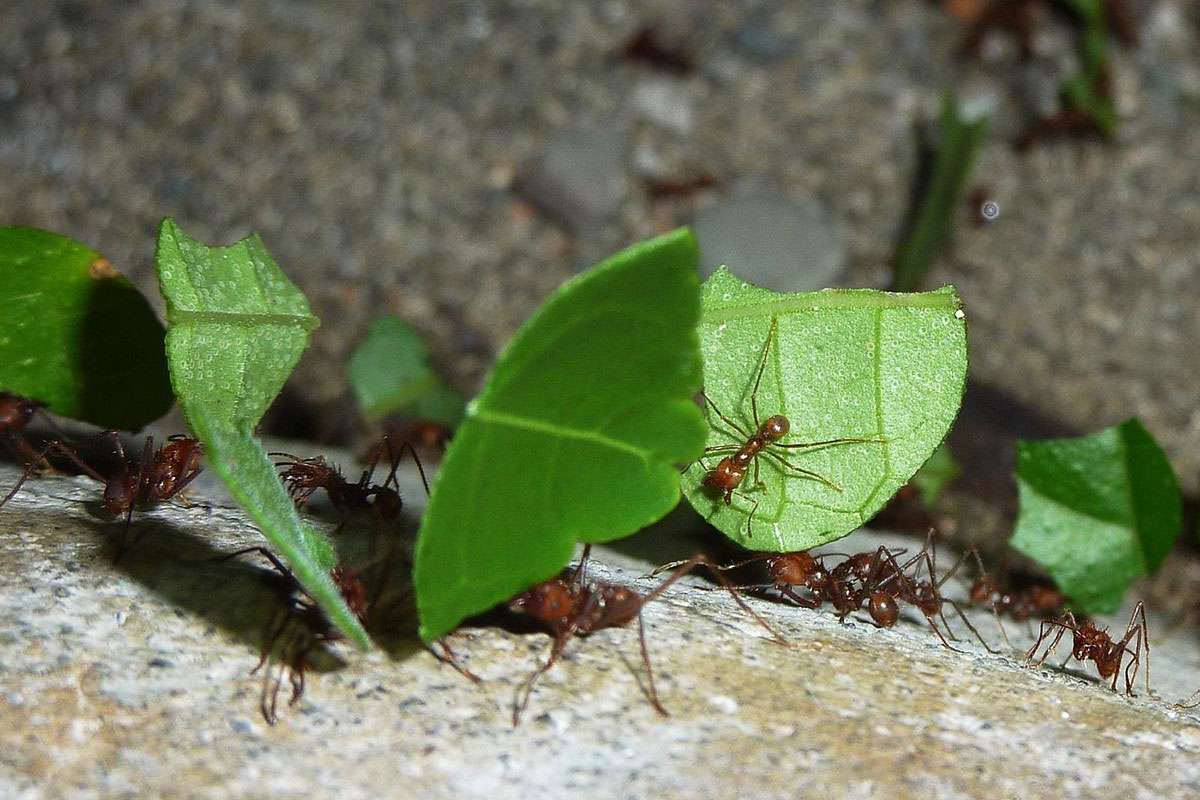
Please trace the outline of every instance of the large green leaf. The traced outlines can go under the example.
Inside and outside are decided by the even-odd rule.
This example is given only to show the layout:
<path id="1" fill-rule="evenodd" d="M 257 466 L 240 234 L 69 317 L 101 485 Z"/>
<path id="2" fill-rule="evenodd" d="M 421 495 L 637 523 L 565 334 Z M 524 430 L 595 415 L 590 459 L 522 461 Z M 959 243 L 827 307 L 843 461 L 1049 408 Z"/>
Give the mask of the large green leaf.
<path id="1" fill-rule="evenodd" d="M 134 430 L 165 414 L 173 401 L 163 349 L 163 327 L 143 295 L 95 251 L 69 238 L 34 228 L 0 226 L 0 374 L 0 388 L 45 402 L 53 412 L 108 428 Z"/>
<path id="2" fill-rule="evenodd" d="M 1090 614 L 1115 612 L 1130 582 L 1157 569 L 1179 535 L 1182 524 L 1182 501 L 1176 477 L 1163 451 L 1135 417 L 1113 427 L 1080 438 L 1019 442 L 1017 476 L 1021 506 L 1011 545 L 1045 566 L 1076 608 Z"/>
<path id="3" fill-rule="evenodd" d="M 282 273 L 256 234 L 228 247 L 210 247 L 188 237 L 168 218 L 161 226 L 156 257 L 160 287 L 168 305 L 166 347 L 172 383 L 189 426 L 204 445 L 210 468 L 217 473 L 294 573 L 298 581 L 338 628 L 364 647 L 370 640 L 328 576 L 337 559 L 332 546 L 321 534 L 301 521 L 271 462 L 252 431 L 294 367 L 318 323 L 303 295 Z"/>
<path id="4" fill-rule="evenodd" d="M 447 385 L 428 363 L 428 351 L 419 334 L 398 317 L 384 315 L 373 324 L 366 338 L 356 349 L 351 358 L 348 369 L 349 382 L 365 415 L 372 419 L 399 412 L 435 421 L 452 428 L 460 423 L 466 406 L 463 399 Z"/>
<path id="5" fill-rule="evenodd" d="M 967 364 L 965 321 L 958 295 L 952 286 L 921 294 L 896 294 L 870 290 L 828 290 L 810 293 L 780 294 L 754 287 L 722 268 L 705 283 L 702 291 L 703 315 L 700 330 L 705 369 L 705 392 L 718 409 L 748 433 L 753 426 L 751 398 L 764 346 L 769 345 L 757 397 L 760 420 L 778 413 L 788 417 L 792 431 L 779 443 L 787 444 L 849 438 L 875 440 L 809 449 L 772 449 L 794 467 L 815 473 L 821 479 L 798 476 L 771 457 L 757 456 L 761 485 L 749 473 L 729 505 L 702 483 L 706 468 L 716 467 L 722 452 L 689 466 L 684 479 L 684 494 L 697 510 L 731 539 L 751 549 L 778 551 L 807 549 L 842 537 L 871 518 L 931 455 L 948 431 L 961 403 Z M 709 447 L 739 444 L 743 439 L 709 407 Z"/>
<path id="6" fill-rule="evenodd" d="M 679 501 L 679 465 L 697 457 L 707 429 L 693 397 L 700 387 L 701 365 L 695 329 L 699 314 L 696 242 L 689 231 L 681 230 L 628 249 L 564 285 L 519 332 L 498 361 L 481 395 L 473 401 L 446 455 L 417 540 L 414 575 L 422 638 L 429 641 L 450 631 L 464 620 L 555 574 L 567 564 L 576 542 L 603 542 L 625 536 L 659 519 Z"/>

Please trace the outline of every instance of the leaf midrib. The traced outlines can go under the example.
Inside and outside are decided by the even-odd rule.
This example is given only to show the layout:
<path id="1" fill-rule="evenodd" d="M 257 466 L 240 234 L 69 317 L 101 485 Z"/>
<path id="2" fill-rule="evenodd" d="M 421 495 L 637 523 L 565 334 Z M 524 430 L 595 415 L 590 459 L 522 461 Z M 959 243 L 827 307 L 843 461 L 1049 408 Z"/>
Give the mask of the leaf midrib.
<path id="1" fill-rule="evenodd" d="M 959 300 L 953 292 L 940 290 L 915 294 L 886 293 L 874 290 L 833 290 L 806 294 L 801 297 L 788 297 L 773 301 L 705 309 L 701 318 L 701 324 L 711 324 L 749 317 L 773 317 L 781 315 L 832 310 L 860 310 L 865 311 L 889 309 L 950 309 L 959 307 Z"/>
<path id="2" fill-rule="evenodd" d="M 634 455 L 647 463 L 653 462 L 653 453 L 620 440 L 609 437 L 596 431 L 579 429 L 496 410 L 477 408 L 468 412 L 472 418 L 484 423 L 506 426 L 540 433 L 554 437 L 589 442 Z"/>

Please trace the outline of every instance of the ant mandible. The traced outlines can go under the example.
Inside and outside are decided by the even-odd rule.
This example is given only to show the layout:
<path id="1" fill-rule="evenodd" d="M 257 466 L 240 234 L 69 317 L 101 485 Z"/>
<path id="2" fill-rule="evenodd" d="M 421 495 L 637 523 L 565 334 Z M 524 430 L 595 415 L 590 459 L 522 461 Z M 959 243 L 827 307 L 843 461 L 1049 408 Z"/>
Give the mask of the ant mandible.
<path id="1" fill-rule="evenodd" d="M 52 441 L 42 452 L 42 456 L 53 451 L 67 458 L 86 475 L 103 484 L 102 509 L 112 516 L 125 516 L 123 538 L 116 557 L 120 557 L 135 509 L 146 509 L 179 495 L 201 472 L 202 447 L 196 439 L 177 434 L 169 437 L 166 444 L 154 451 L 154 436 L 146 436 L 141 457 L 135 461 L 128 457 L 119 434 L 110 430 L 100 435 L 112 439 L 120 464 L 118 473 L 107 478 L 81 459 L 76 451 L 59 440 Z M 0 502 L 0 508 L 13 497 L 33 472 L 35 466 L 31 462 L 13 488 Z"/>
<path id="2" fill-rule="evenodd" d="M 1058 631 L 1036 664 L 1042 665 L 1067 631 L 1072 631 L 1073 643 L 1071 656 L 1082 663 L 1093 661 L 1102 680 L 1111 679 L 1110 689 L 1115 692 L 1125 656 L 1129 654 L 1130 660 L 1124 665 L 1125 695 L 1134 696 L 1133 688 L 1141 662 L 1141 656 L 1144 648 L 1146 660 L 1144 678 L 1147 695 L 1152 695 L 1150 687 L 1150 648 L 1144 603 L 1140 600 L 1134 608 L 1121 640 L 1114 641 L 1106 628 L 1100 630 L 1088 619 L 1080 625 L 1069 610 L 1059 619 L 1042 621 L 1039 638 L 1025 656 L 1031 661 L 1052 628 L 1058 627 Z M 1131 651 L 1129 647 L 1131 641 L 1135 644 Z"/>
<path id="3" fill-rule="evenodd" d="M 816 472 L 796 466 L 774 448 L 806 450 L 855 443 L 883 443 L 882 437 L 846 437 L 810 442 L 782 443 L 792 428 L 789 419 L 783 414 L 770 415 L 765 421 L 760 421 L 757 403 L 757 396 L 773 339 L 778 342 L 777 319 L 773 317 L 763 346 L 750 396 L 754 431 L 749 430 L 722 412 L 707 394 L 701 393 L 707 408 L 711 408 L 725 425 L 740 437 L 742 442 L 706 447 L 704 457 L 724 454 L 715 468 L 709 468 L 702 457 L 699 461 L 706 471 L 701 481 L 703 486 L 718 493 L 725 504 L 731 505 L 734 494 L 752 503 L 747 519 L 747 537 L 752 537 L 752 521 L 759 504 L 758 500 L 738 491 L 751 467 L 754 475 L 754 489 L 767 490 L 759 475 L 759 456 L 771 458 L 784 475 L 815 481 L 838 492 L 842 491 L 840 486 Z"/>
<path id="4" fill-rule="evenodd" d="M 631 588 L 608 582 L 588 581 L 586 573 L 592 545 L 585 545 L 579 566 L 565 571 L 559 576 L 538 584 L 516 596 L 509 603 L 510 611 L 530 617 L 549 631 L 554 640 L 548 659 L 518 687 L 514 700 L 513 723 L 515 728 L 528 704 L 536 681 L 557 662 L 570 640 L 576 636 L 585 636 L 607 628 L 622 627 L 637 619 L 641 654 L 647 677 L 647 698 L 656 711 L 664 716 L 669 715 L 658 696 L 648 652 L 642 611 L 645 605 L 661 596 L 666 590 L 698 566 L 711 564 L 705 556 L 699 554 L 677 565 L 676 572 L 644 596 Z M 740 606 L 780 644 L 790 647 L 790 642 L 745 602 L 732 584 L 720 579 Z"/>

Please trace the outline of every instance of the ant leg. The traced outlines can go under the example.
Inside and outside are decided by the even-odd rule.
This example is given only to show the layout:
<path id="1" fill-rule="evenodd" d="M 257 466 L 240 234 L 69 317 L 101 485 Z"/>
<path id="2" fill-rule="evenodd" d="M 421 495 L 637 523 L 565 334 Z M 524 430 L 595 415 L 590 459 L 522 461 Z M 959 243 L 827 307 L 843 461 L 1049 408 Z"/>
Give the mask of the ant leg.
<path id="1" fill-rule="evenodd" d="M 944 603 L 948 603 L 972 633 L 980 642 L 990 654 L 1000 654 L 1002 651 L 993 649 L 983 637 L 956 602 L 945 598 Z"/>
<path id="2" fill-rule="evenodd" d="M 781 594 L 799 606 L 805 608 L 814 610 L 820 608 L 821 603 L 819 601 L 806 598 L 800 595 L 790 586 L 776 586 L 773 588 L 778 588 Z M 775 585 L 767 585 L 770 587 Z"/>
<path id="3" fill-rule="evenodd" d="M 582 551 L 580 562 L 573 575 L 572 584 L 572 589 L 578 589 L 586 584 L 586 571 L 590 556 L 592 545 L 589 543 L 584 545 L 583 552 Z"/>
<path id="4" fill-rule="evenodd" d="M 784 470 L 785 475 L 789 474 L 793 477 L 800 477 L 816 481 L 838 492 L 844 491 L 840 486 L 816 472 L 795 466 L 782 456 L 774 452 L 768 447 L 759 454 L 764 455 L 774 459 Z"/>
<path id="5" fill-rule="evenodd" d="M 1076 630 L 1078 626 L 1072 612 L 1068 612 L 1058 620 L 1046 620 L 1041 623 L 1039 636 L 1033 647 L 1026 654 L 1026 659 L 1032 660 L 1035 654 L 1047 635 L 1049 629 L 1058 628 L 1058 632 L 1044 652 L 1041 658 L 1037 660 L 1037 666 L 1041 666 L 1058 645 L 1067 630 Z"/>
<path id="6" fill-rule="evenodd" d="M 573 620 L 571 624 L 563 631 L 557 634 L 549 656 L 544 664 L 522 682 L 519 686 L 514 697 L 513 722 L 514 729 L 519 725 L 520 717 L 524 712 L 531 698 L 533 689 L 538 679 L 548 671 L 558 660 L 570 639 L 574 636 L 578 626 L 578 620 Z M 589 603 L 587 607 L 589 611 L 594 607 L 594 603 Z"/>
<path id="7" fill-rule="evenodd" d="M 757 407 L 757 397 L 762 376 L 767 362 L 771 340 L 777 335 L 777 318 L 773 316 L 769 328 L 767 336 L 764 342 L 763 349 L 753 389 L 750 395 L 753 420 L 756 431 L 761 428 Z"/>
<path id="8" fill-rule="evenodd" d="M 481 683 L 482 679 L 464 666 L 450 647 L 443 638 L 437 640 L 436 643 L 441 651 L 440 655 L 431 645 L 424 645 L 427 650 L 439 661 L 450 666 L 460 674 L 475 684 Z"/>
<path id="9" fill-rule="evenodd" d="M 238 550 L 232 553 L 217 557 L 211 560 L 216 562 L 229 560 L 248 553 L 257 553 L 269 560 L 277 571 L 286 578 L 295 580 L 293 573 L 271 552 L 264 547 L 258 546 L 253 546 Z"/>
<path id="10" fill-rule="evenodd" d="M 790 641 L 776 630 L 770 623 L 745 602 L 736 586 L 722 576 L 719 568 L 711 570 L 712 574 L 731 595 L 740 608 L 744 611 L 773 636 L 776 642 L 785 646 L 791 646 Z M 669 588 L 699 566 L 715 567 L 704 554 L 697 554 L 683 563 L 673 574 L 662 582 L 654 589 L 641 599 L 642 606 L 660 596 Z"/>
<path id="11" fill-rule="evenodd" d="M 1132 638 L 1136 641 L 1135 650 L 1131 655 L 1132 659 L 1126 670 L 1126 694 L 1132 694 L 1132 684 L 1136 682 L 1137 669 L 1135 668 L 1131 676 L 1129 672 L 1129 666 L 1136 664 L 1140 665 L 1140 656 L 1144 647 L 1146 660 L 1144 679 L 1147 696 L 1154 696 L 1150 686 L 1150 649 L 1144 603 L 1140 600 L 1132 612 L 1129 624 L 1124 635 L 1118 644 L 1124 650 L 1128 652 L 1127 643 Z"/>
<path id="12" fill-rule="evenodd" d="M 1200 688 L 1184 700 L 1175 704 L 1176 707 L 1184 709 L 1196 708 L 1200 703 Z"/>
<path id="13" fill-rule="evenodd" d="M 880 436 L 874 437 L 841 437 L 833 439 L 808 442 L 790 443 L 771 442 L 772 446 L 790 449 L 807 449 L 828 447 L 845 444 L 866 443 L 885 443 L 888 441 Z"/>
<path id="14" fill-rule="evenodd" d="M 731 428 L 744 439 L 748 439 L 752 437 L 752 433 L 748 432 L 739 424 L 724 414 L 708 396 L 702 389 L 700 393 L 705 401 L 706 407 L 711 409 L 718 415 L 719 419 Z"/>
<path id="15" fill-rule="evenodd" d="M 638 629 L 641 654 L 647 677 L 647 693 L 649 701 L 658 713 L 663 716 L 671 716 L 665 708 L 659 698 L 654 680 L 652 665 L 649 656 L 645 633 L 644 617 L 639 609 L 638 618 Z"/>

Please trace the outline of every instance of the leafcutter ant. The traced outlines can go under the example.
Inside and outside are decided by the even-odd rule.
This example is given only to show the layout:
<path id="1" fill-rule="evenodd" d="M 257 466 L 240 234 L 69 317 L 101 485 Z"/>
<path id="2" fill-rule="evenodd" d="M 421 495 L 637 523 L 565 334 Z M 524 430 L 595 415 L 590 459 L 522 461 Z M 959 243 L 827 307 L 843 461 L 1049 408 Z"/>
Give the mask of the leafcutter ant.
<path id="1" fill-rule="evenodd" d="M 102 508 L 108 515 L 125 517 L 120 557 L 135 509 L 146 509 L 179 495 L 201 472 L 202 449 L 198 440 L 178 434 L 170 436 L 166 444 L 155 450 L 153 436 L 146 436 L 141 457 L 133 461 L 127 454 L 117 431 L 106 431 L 100 437 L 111 438 L 120 465 L 117 473 L 107 478 L 82 459 L 75 449 L 55 439 L 42 451 L 42 455 L 53 452 L 64 456 L 85 474 L 104 485 Z M 12 498 L 32 473 L 34 466 L 31 462 L 26 468 L 18 482 L 0 503 L 1 507 Z"/>
<path id="2" fill-rule="evenodd" d="M 1052 629 L 1059 628 L 1036 664 L 1042 665 L 1067 631 L 1072 632 L 1073 642 L 1071 657 L 1083 663 L 1093 661 L 1102 680 L 1111 679 L 1110 688 L 1115 693 L 1125 655 L 1130 657 L 1124 668 L 1125 695 L 1132 696 L 1137 673 L 1141 666 L 1141 657 L 1144 649 L 1146 661 L 1144 677 L 1146 693 L 1150 696 L 1150 651 L 1144 603 L 1139 601 L 1134 608 L 1121 640 L 1114 641 L 1106 628 L 1100 630 L 1089 619 L 1080 624 L 1069 610 L 1060 619 L 1042 621 L 1039 638 L 1025 656 L 1032 661 Z M 1133 641 L 1133 648 L 1128 647 Z"/>
<path id="3" fill-rule="evenodd" d="M 351 483 L 343 476 L 339 467 L 330 463 L 321 455 L 303 459 L 286 452 L 273 452 L 268 455 L 287 459 L 276 463 L 289 494 L 298 507 L 303 507 L 317 490 L 323 488 L 334 508 L 346 515 L 372 510 L 384 522 L 394 522 L 399 518 L 403 505 L 398 489 L 399 485 L 396 475 L 400 461 L 406 449 L 411 455 L 428 491 L 428 484 L 423 467 L 411 442 L 402 442 L 397 453 L 393 454 L 390 439 L 385 436 L 384 441 L 373 449 L 367 467 L 362 472 L 357 482 Z M 374 472 L 385 452 L 391 467 L 382 485 L 373 483 Z"/>
<path id="4" fill-rule="evenodd" d="M 772 319 L 759 361 L 750 398 L 754 430 L 749 430 L 722 412 L 707 395 L 702 393 L 706 404 L 728 428 L 724 433 L 741 438 L 740 442 L 706 447 L 703 456 L 721 456 L 716 468 L 710 468 L 702 457 L 699 461 L 706 471 L 701 481 L 703 486 L 715 492 L 726 505 L 732 505 L 732 497 L 736 495 L 751 503 L 746 524 L 748 538 L 752 536 L 752 522 L 760 501 L 739 490 L 749 470 L 753 468 L 754 484 L 752 489 L 767 490 L 759 475 L 759 456 L 771 459 L 784 476 L 812 480 L 839 492 L 842 488 L 819 473 L 793 465 L 783 454 L 790 450 L 805 450 L 857 443 L 883 443 L 882 437 L 843 437 L 818 441 L 785 443 L 780 441 L 790 433 L 791 425 L 786 415 L 774 414 L 761 422 L 757 405 L 757 397 L 772 341 L 777 341 L 777 319 Z"/>
<path id="5" fill-rule="evenodd" d="M 50 467 L 43 454 L 37 451 L 29 442 L 25 435 L 25 430 L 39 412 L 57 433 L 56 428 L 45 413 L 46 403 L 9 392 L 0 392 L 0 443 L 14 456 L 28 465 L 33 464 L 38 470 Z"/>
<path id="6" fill-rule="evenodd" d="M 587 580 L 587 569 L 591 546 L 586 545 L 578 567 L 566 570 L 559 576 L 536 585 L 513 598 L 509 604 L 510 611 L 529 617 L 547 630 L 554 640 L 548 659 L 518 687 L 514 700 L 513 723 L 516 727 L 531 697 L 535 684 L 558 660 L 572 638 L 587 635 L 607 628 L 622 627 L 637 619 L 642 660 L 648 678 L 645 692 L 650 703 L 663 716 L 669 715 L 660 700 L 655 684 L 647 646 L 642 611 L 646 604 L 661 596 L 666 590 L 697 567 L 709 563 L 702 554 L 676 565 L 677 571 L 644 596 L 633 589 L 613 583 Z M 738 605 L 771 635 L 777 643 L 788 646 L 788 640 L 747 604 L 732 585 L 722 579 Z"/>

